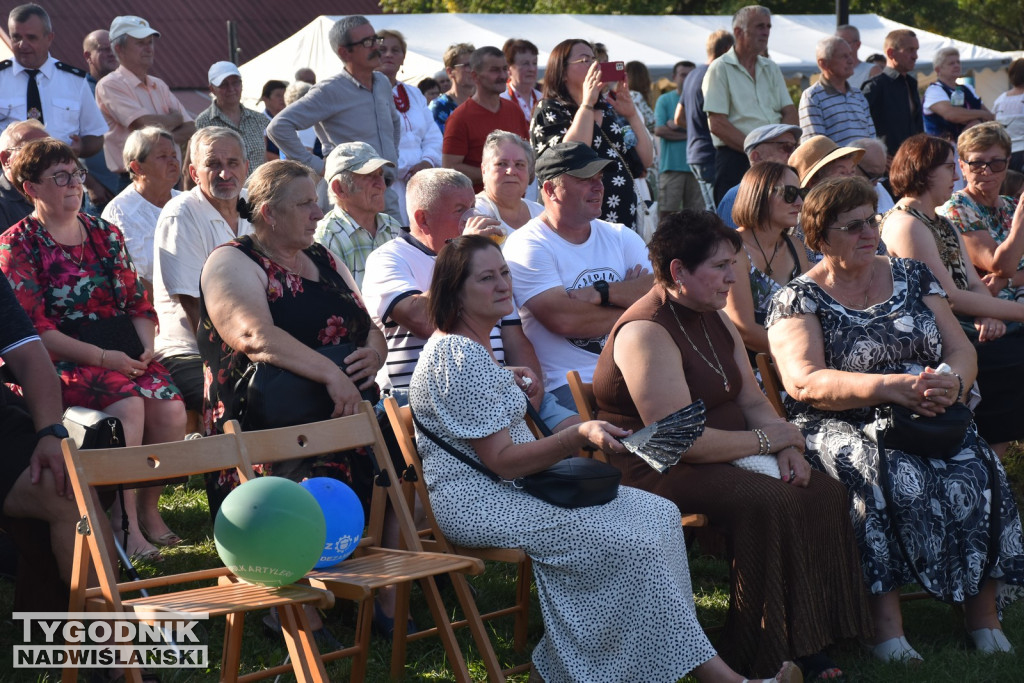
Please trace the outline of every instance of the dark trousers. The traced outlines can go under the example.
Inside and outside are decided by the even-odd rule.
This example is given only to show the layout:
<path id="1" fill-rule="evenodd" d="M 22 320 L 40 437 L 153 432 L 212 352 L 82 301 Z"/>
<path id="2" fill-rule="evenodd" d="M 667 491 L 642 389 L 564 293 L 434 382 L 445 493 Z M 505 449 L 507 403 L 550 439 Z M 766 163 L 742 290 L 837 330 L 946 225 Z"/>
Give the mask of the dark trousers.
<path id="1" fill-rule="evenodd" d="M 739 184 L 743 176 L 750 166 L 749 161 L 746 155 L 729 147 L 716 147 L 714 197 L 716 207 L 720 203 L 726 192 L 733 187 Z"/>

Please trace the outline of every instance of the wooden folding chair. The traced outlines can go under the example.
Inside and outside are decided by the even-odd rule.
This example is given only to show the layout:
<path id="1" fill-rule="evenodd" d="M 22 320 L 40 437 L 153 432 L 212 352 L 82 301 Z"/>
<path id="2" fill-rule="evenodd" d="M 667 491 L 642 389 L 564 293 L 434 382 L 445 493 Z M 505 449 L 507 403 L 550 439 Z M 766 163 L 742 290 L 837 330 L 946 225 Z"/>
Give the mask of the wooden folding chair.
<path id="1" fill-rule="evenodd" d="M 480 615 L 484 621 L 508 615 L 514 615 L 514 647 L 517 652 L 521 652 L 526 648 L 530 598 L 531 560 L 523 550 L 516 548 L 469 548 L 453 544 L 445 538 L 435 519 L 422 475 L 421 462 L 413 436 L 412 414 L 409 407 L 400 407 L 394 398 L 388 397 L 384 402 L 385 409 L 404 458 L 407 468 L 411 468 L 402 479 L 410 509 L 419 500 L 426 519 L 427 528 L 420 531 L 421 540 L 425 549 L 474 557 L 487 561 L 514 563 L 517 567 L 516 597 L 514 605 Z M 502 671 L 506 676 L 528 671 L 530 663 Z M 458 627 L 465 625 L 464 620 L 452 625 Z"/>
<path id="2" fill-rule="evenodd" d="M 356 415 L 311 424 L 254 432 L 242 432 L 236 421 L 229 422 L 224 431 L 237 437 L 247 462 L 266 463 L 366 447 L 377 468 L 367 531 L 353 556 L 336 566 L 308 573 L 306 580 L 310 585 L 330 591 L 337 597 L 358 602 L 356 645 L 323 655 L 324 661 L 353 656 L 351 681 L 364 680 L 369 649 L 374 593 L 384 587 L 394 585 L 398 587 L 391 669 L 391 678 L 401 678 L 404 673 L 409 590 L 413 581 L 419 581 L 436 626 L 427 632 L 439 634 L 457 681 L 468 683 L 471 679 L 465 660 L 454 635 L 452 624 L 435 582 L 435 577 L 446 574 L 450 576 L 467 623 L 490 677 L 502 680 L 500 667 L 464 575 L 481 573 L 484 568 L 483 560 L 447 553 L 425 552 L 378 425 L 373 407 L 365 400 Z M 395 515 L 405 550 L 381 548 L 385 511 L 389 502 Z M 262 673 L 272 674 L 287 670 L 282 665 Z"/>
<path id="3" fill-rule="evenodd" d="M 118 584 L 115 567 L 116 561 L 107 550 L 114 547 L 110 525 L 94 493 L 94 487 L 138 483 L 234 468 L 242 475 L 251 475 L 251 464 L 240 454 L 234 436 L 222 435 L 202 439 L 128 448 L 78 450 L 69 439 L 62 442 L 65 461 L 81 516 L 77 529 L 71 586 L 70 612 L 94 611 L 138 614 L 139 621 L 151 623 L 167 612 L 227 616 L 220 680 L 239 681 L 240 649 L 245 613 L 277 606 L 294 676 L 301 682 L 327 681 L 327 676 L 302 607 L 306 605 L 325 608 L 333 605 L 334 597 L 330 592 L 310 586 L 292 585 L 274 588 L 242 583 L 225 567 L 159 577 Z M 122 594 L 214 580 L 217 584 L 127 599 Z M 142 683 L 139 669 L 125 669 L 125 680 Z M 77 668 L 64 668 L 62 680 L 66 683 L 77 680 Z M 91 567 L 99 577 L 99 587 L 87 587 Z"/>
<path id="4" fill-rule="evenodd" d="M 571 370 L 566 373 L 567 380 L 579 414 L 582 420 L 586 421 L 595 420 L 598 410 L 592 384 L 583 382 L 578 371 Z M 681 521 L 683 527 L 706 527 L 708 522 L 704 514 L 682 514 Z M 607 462 L 607 456 L 599 450 L 586 449 L 594 458 Z"/>
<path id="5" fill-rule="evenodd" d="M 769 401 L 779 416 L 783 418 L 787 417 L 782 397 L 783 387 L 772 357 L 765 353 L 757 353 L 755 359 L 755 363 L 760 374 L 765 393 Z"/>

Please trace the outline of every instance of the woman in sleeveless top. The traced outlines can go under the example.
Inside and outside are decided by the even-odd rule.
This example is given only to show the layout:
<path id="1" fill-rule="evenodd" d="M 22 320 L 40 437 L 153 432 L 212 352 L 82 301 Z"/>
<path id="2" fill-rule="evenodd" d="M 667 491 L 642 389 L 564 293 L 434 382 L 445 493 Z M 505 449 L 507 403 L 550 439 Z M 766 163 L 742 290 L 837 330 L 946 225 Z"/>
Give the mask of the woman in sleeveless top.
<path id="1" fill-rule="evenodd" d="M 953 309 L 978 354 L 978 383 L 982 402 L 975 407 L 976 423 L 981 434 L 1000 455 L 1005 454 L 1010 442 L 1024 437 L 1024 423 L 1018 417 L 1024 413 L 1024 393 L 1019 390 L 1024 376 L 1024 304 L 993 296 L 971 263 L 963 238 L 946 218 L 937 213 L 936 208 L 950 197 L 956 174 L 954 151 L 951 143 L 920 133 L 905 141 L 894 158 L 890 174 L 893 192 L 903 197 L 883 220 L 881 236 L 890 255 L 919 260 L 926 264 L 947 294 Z"/>
<path id="2" fill-rule="evenodd" d="M 803 202 L 799 190 L 799 182 L 795 169 L 780 163 L 767 161 L 754 164 L 744 175 L 739 186 L 732 214 L 742 240 L 742 250 L 737 253 L 737 272 L 748 274 L 749 288 L 742 283 L 730 289 L 725 310 L 738 331 L 751 357 L 761 352 L 768 352 L 768 340 L 764 324 L 771 300 L 776 291 L 809 268 L 806 252 L 789 234 L 797 220 Z"/>
<path id="3" fill-rule="evenodd" d="M 600 418 L 633 430 L 652 423 L 697 400 L 705 401 L 707 428 L 678 464 L 660 474 L 634 454 L 611 454 L 610 461 L 623 472 L 623 482 L 667 497 L 687 512 L 703 513 L 726 536 L 732 563 L 732 597 L 719 653 L 728 664 L 745 674 L 765 675 L 792 657 L 805 666 L 805 678 L 836 676 L 839 670 L 821 651 L 839 639 L 867 636 L 870 627 L 844 488 L 838 482 L 811 470 L 803 456 L 804 440 L 798 429 L 777 416 L 754 380 L 739 333 L 723 312 L 742 240 L 713 213 L 685 210 L 663 219 L 649 246 L 657 284 L 624 314 L 612 331 L 594 372 L 594 390 Z M 761 459 L 777 465 L 774 477 L 731 465 L 732 461 L 756 454 L 776 457 Z"/>

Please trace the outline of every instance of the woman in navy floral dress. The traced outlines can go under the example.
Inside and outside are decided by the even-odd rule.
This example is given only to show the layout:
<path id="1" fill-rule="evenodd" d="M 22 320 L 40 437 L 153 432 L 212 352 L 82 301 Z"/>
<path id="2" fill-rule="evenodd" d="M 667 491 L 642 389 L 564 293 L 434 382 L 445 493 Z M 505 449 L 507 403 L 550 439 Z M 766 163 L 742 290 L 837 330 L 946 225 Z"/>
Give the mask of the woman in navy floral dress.
<path id="1" fill-rule="evenodd" d="M 100 409 L 121 419 L 128 446 L 177 440 L 184 437 L 185 411 L 181 396 L 164 367 L 152 359 L 156 316 L 147 294 L 140 286 L 120 230 L 105 221 L 80 212 L 85 171 L 79 169 L 73 150 L 63 143 L 47 138 L 27 143 L 16 156 L 12 168 L 18 188 L 34 204 L 34 212 L 0 236 L 0 265 L 19 301 L 28 313 L 53 359 L 62 383 L 63 405 Z M 156 508 L 161 488 L 152 487 L 133 492 L 126 492 L 125 499 L 129 522 L 128 553 L 150 561 L 161 560 L 160 552 L 144 537 L 143 530 L 160 545 L 175 545 L 182 540 L 167 527 Z M 110 347 L 85 342 L 77 338 L 87 325 L 118 316 L 129 316 L 144 351 L 137 358 Z M 120 503 L 114 507 L 115 520 L 120 518 Z"/>
<path id="2" fill-rule="evenodd" d="M 815 187 L 808 196 L 800 218 L 810 247 L 825 254 L 821 262 L 778 292 L 768 319 L 769 341 L 787 392 L 789 418 L 806 434 L 806 454 L 812 465 L 843 482 L 849 490 L 850 511 L 861 553 L 864 580 L 869 590 L 875 626 L 875 655 L 884 660 L 910 661 L 922 658 L 904 636 L 899 606 L 899 587 L 915 581 L 939 600 L 963 604 L 965 623 L 979 651 L 988 652 L 1013 650 L 1000 627 L 999 609 L 1024 594 L 1024 554 L 1019 513 L 1001 463 L 973 425 L 966 432 L 957 455 L 945 461 L 886 447 L 884 469 L 877 446 L 863 433 L 879 404 L 899 404 L 924 417 L 940 413 L 958 401 L 968 401 L 976 370 L 976 356 L 945 299 L 947 295 L 924 263 L 908 259 L 893 259 L 875 254 L 879 239 L 874 189 L 861 178 L 836 178 Z M 934 372 L 943 361 L 952 367 L 952 375 Z"/>

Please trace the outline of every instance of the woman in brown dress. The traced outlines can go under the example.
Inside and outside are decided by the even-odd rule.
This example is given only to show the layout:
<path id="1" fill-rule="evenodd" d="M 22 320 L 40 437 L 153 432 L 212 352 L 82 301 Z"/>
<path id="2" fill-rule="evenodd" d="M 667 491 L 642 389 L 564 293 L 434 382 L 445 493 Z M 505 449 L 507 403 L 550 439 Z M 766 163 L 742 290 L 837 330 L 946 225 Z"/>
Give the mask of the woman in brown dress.
<path id="1" fill-rule="evenodd" d="M 777 416 L 755 382 L 738 331 L 721 310 L 736 279 L 735 268 L 740 237 L 713 214 L 686 210 L 663 219 L 649 246 L 656 282 L 651 291 L 625 312 L 612 331 L 594 372 L 594 387 L 600 418 L 633 430 L 654 422 L 697 400 L 703 400 L 707 410 L 706 430 L 675 466 L 660 474 L 634 455 L 610 455 L 611 462 L 623 471 L 623 482 L 672 499 L 685 511 L 706 514 L 711 524 L 726 535 L 732 564 L 732 595 L 719 653 L 732 667 L 748 675 L 766 675 L 790 658 L 805 666 L 805 679 L 836 677 L 842 673 L 821 651 L 841 638 L 868 637 L 870 625 L 844 487 L 826 475 L 811 471 L 803 456 L 804 438 L 798 429 Z M 778 470 L 772 475 L 750 471 L 731 463 L 756 453 Z"/>

